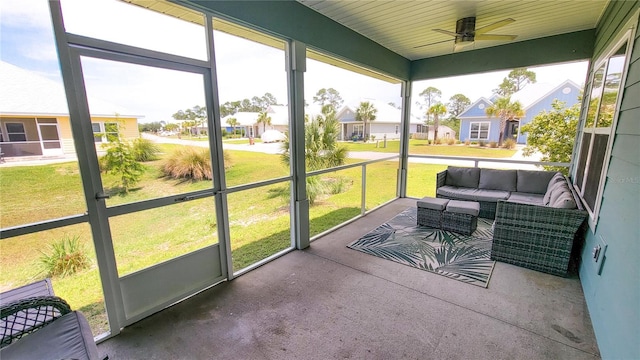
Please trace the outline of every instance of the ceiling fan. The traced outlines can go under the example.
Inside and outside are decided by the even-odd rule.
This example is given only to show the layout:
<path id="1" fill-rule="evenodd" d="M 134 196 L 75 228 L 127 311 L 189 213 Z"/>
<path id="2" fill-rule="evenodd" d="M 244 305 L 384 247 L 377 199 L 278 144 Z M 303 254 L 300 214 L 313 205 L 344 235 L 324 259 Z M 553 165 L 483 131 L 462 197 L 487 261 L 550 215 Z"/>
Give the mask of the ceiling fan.
<path id="1" fill-rule="evenodd" d="M 475 30 L 476 17 L 468 17 L 457 20 L 455 33 L 453 32 L 441 29 L 432 29 L 434 31 L 455 37 L 454 44 L 454 51 L 457 51 L 468 45 L 474 44 L 476 40 L 511 40 L 516 39 L 517 35 L 486 34 L 486 33 L 516 21 L 510 17 L 497 22 L 485 26 Z M 422 47 L 450 41 L 451 40 L 447 40 L 413 47 L 418 48 Z"/>

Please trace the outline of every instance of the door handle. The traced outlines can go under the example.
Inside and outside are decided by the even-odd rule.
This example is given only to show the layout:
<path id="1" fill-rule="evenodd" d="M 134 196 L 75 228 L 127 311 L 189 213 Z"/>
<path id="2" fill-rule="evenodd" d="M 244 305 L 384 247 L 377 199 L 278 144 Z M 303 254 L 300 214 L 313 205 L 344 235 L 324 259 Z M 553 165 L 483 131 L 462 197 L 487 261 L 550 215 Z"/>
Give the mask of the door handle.
<path id="1" fill-rule="evenodd" d="M 98 192 L 97 194 L 96 192 L 95 199 L 98 200 L 109 199 L 110 197 L 110 195 L 103 192 Z"/>

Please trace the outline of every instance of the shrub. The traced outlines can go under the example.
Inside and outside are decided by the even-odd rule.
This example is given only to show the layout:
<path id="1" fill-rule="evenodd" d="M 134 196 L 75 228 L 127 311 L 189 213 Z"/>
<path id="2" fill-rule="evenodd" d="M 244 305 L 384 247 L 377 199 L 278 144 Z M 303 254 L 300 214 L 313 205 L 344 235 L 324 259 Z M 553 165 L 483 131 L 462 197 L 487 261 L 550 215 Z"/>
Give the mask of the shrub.
<path id="1" fill-rule="evenodd" d="M 439 145 L 441 145 L 443 141 L 441 138 L 439 138 L 435 140 L 434 143 L 434 144 Z"/>
<path id="2" fill-rule="evenodd" d="M 513 139 L 508 139 L 504 141 L 503 146 L 506 149 L 512 150 L 513 149 L 516 147 L 516 141 Z"/>
<path id="3" fill-rule="evenodd" d="M 488 146 L 491 148 L 496 148 L 498 147 L 498 143 L 494 141 L 492 141 L 488 143 Z"/>
<path id="4" fill-rule="evenodd" d="M 327 189 L 326 189 L 329 194 L 338 194 L 347 191 L 352 183 L 350 179 L 343 177 L 337 177 L 335 178 L 330 178 L 324 179 Z"/>
<path id="5" fill-rule="evenodd" d="M 468 138 L 467 141 L 466 139 L 464 143 L 467 147 L 468 146 L 472 143 L 471 142 Z"/>
<path id="6" fill-rule="evenodd" d="M 135 185 L 140 179 L 145 169 L 136 159 L 133 147 L 129 142 L 122 141 L 118 138 L 106 145 L 107 153 L 99 161 L 101 170 L 111 174 L 119 176 L 119 185 L 124 193 L 128 192 L 131 186 Z"/>
<path id="7" fill-rule="evenodd" d="M 452 138 L 448 138 L 450 139 L 447 139 L 447 143 L 448 145 L 452 145 L 456 144 L 456 140 Z"/>
<path id="8" fill-rule="evenodd" d="M 479 147 L 485 147 L 486 145 L 487 144 L 483 141 L 479 141 L 478 144 Z"/>
<path id="9" fill-rule="evenodd" d="M 151 141 L 147 139 L 142 138 L 138 138 L 133 141 L 133 153 L 136 161 L 143 162 L 152 161 L 158 159 L 158 154 L 160 153 L 160 149 L 158 145 Z"/>
<path id="10" fill-rule="evenodd" d="M 165 176 L 177 179 L 204 180 L 212 180 L 212 168 L 209 150 L 205 148 L 198 149 L 190 147 L 184 147 L 177 150 L 167 159 L 162 167 L 162 170 Z"/>
<path id="11" fill-rule="evenodd" d="M 50 246 L 51 253 L 49 254 L 41 251 L 40 261 L 43 266 L 45 271 L 49 277 L 58 276 L 65 277 L 76 273 L 81 270 L 88 268 L 90 265 L 90 261 L 85 249 L 80 243 L 79 236 L 70 237 L 65 235 L 65 237 Z"/>

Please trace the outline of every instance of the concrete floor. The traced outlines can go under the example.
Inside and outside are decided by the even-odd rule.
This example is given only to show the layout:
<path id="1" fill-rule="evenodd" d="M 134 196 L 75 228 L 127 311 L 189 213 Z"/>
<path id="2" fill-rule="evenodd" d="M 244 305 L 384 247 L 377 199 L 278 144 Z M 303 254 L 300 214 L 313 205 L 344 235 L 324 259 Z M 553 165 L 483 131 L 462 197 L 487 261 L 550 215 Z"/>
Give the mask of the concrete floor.
<path id="1" fill-rule="evenodd" d="M 355 222 L 313 242 L 309 249 L 290 253 L 234 280 L 212 288 L 124 329 L 121 334 L 100 344 L 99 351 L 111 359 L 471 359 L 599 359 L 599 354 L 579 279 L 557 277 L 497 262 L 487 289 L 474 286 L 348 249 L 346 245 L 414 204 L 415 200 L 401 199 Z"/>

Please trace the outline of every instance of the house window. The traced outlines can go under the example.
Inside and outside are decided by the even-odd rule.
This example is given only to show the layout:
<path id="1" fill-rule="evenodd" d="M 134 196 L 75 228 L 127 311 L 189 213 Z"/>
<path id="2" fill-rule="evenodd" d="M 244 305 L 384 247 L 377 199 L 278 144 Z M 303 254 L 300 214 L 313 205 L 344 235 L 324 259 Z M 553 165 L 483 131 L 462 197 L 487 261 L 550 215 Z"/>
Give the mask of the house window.
<path id="1" fill-rule="evenodd" d="M 363 124 L 355 124 L 353 128 L 353 135 L 360 137 L 363 137 L 364 133 L 364 128 Z"/>
<path id="2" fill-rule="evenodd" d="M 94 135 L 94 143 L 113 142 L 119 138 L 119 131 L 117 123 L 108 122 L 106 123 L 92 123 L 92 128 Z"/>
<path id="3" fill-rule="evenodd" d="M 469 137 L 470 139 L 481 140 L 488 140 L 489 134 L 490 123 L 486 122 L 472 122 L 470 125 L 470 133 Z"/>
<path id="4" fill-rule="evenodd" d="M 616 51 L 610 52 L 597 63 L 592 75 L 590 95 L 588 99 L 586 115 L 583 121 L 582 136 L 579 142 L 580 146 L 573 178 L 574 184 L 593 220 L 597 219 L 602 194 L 605 175 L 607 171 L 609 157 L 621 100 L 622 81 L 625 77 L 625 67 L 628 61 L 627 48 L 627 40 L 622 44 L 615 47 Z"/>
<path id="5" fill-rule="evenodd" d="M 8 141 L 13 142 L 23 142 L 27 141 L 25 129 L 23 123 L 6 123 L 5 127 L 6 126 Z"/>

